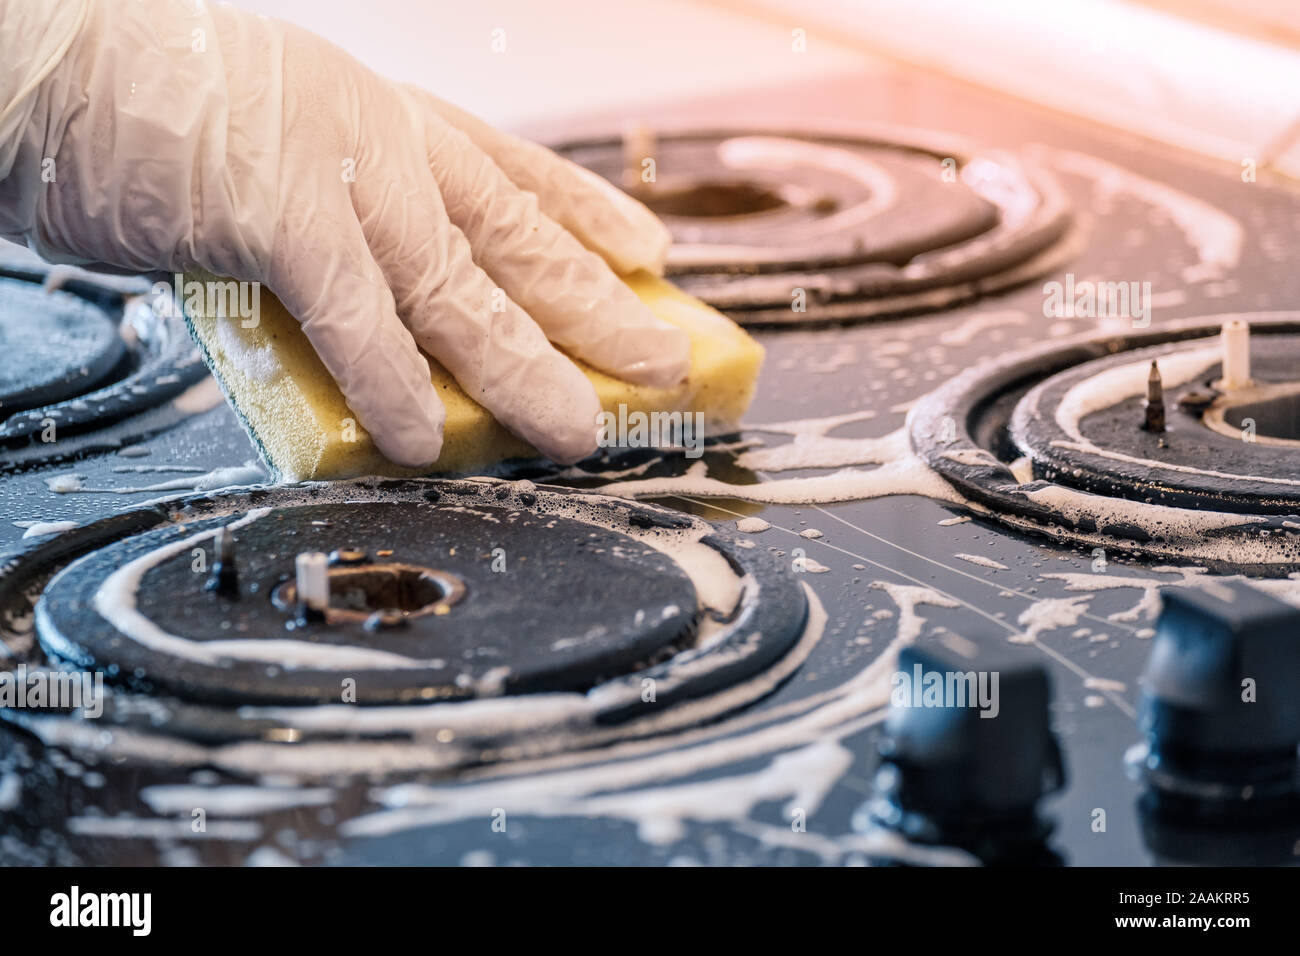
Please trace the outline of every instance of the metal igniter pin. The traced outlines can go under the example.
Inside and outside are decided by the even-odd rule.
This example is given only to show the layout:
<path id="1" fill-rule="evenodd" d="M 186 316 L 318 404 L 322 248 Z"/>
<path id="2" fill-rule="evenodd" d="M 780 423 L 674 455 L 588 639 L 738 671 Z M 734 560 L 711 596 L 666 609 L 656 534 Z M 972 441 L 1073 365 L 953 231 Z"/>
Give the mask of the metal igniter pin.
<path id="1" fill-rule="evenodd" d="M 225 526 L 218 528 L 214 540 L 214 562 L 209 576 L 205 584 L 205 589 L 225 597 L 238 597 L 238 576 L 235 553 L 235 541 L 233 533 Z"/>
<path id="2" fill-rule="evenodd" d="M 1163 385 L 1157 362 L 1152 359 L 1147 386 L 1147 396 L 1144 408 L 1144 419 L 1142 427 L 1147 431 L 1155 433 L 1163 433 L 1166 429 L 1166 415 L 1163 397 Z"/>

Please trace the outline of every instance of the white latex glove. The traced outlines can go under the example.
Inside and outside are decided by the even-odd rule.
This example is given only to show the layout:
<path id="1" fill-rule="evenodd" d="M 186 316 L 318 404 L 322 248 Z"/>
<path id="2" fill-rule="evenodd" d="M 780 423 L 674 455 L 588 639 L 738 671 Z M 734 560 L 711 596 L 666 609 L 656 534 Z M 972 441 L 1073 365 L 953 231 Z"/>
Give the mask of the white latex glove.
<path id="1" fill-rule="evenodd" d="M 0 63 L 21 65 L 0 83 L 0 131 L 18 144 L 0 142 L 0 234 L 23 241 L 50 261 L 144 270 L 202 268 L 218 275 L 265 283 L 296 317 L 361 422 L 387 457 L 407 466 L 427 466 L 439 457 L 444 412 L 418 348 L 440 360 L 468 393 L 507 427 L 556 461 L 573 462 L 595 451 L 599 405 L 587 377 L 551 343 L 624 380 L 656 386 L 675 385 L 687 375 L 689 343 L 684 333 L 654 317 L 608 267 L 661 270 L 669 234 L 648 210 L 600 179 L 538 146 L 504 135 L 427 94 L 397 86 L 308 31 L 233 7 L 188 0 L 1 0 Z M 74 24 L 64 53 L 50 23 L 60 19 Z"/>

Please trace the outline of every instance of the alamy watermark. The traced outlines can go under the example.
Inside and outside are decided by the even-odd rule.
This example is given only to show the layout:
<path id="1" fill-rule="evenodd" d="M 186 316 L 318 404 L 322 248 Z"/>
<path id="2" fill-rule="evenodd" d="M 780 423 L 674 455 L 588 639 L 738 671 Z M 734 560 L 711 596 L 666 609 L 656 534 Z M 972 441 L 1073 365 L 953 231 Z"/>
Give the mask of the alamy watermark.
<path id="1" fill-rule="evenodd" d="M 1043 311 L 1044 318 L 1131 318 L 1134 328 L 1144 328 L 1150 325 L 1152 292 L 1150 282 L 1127 281 L 1109 282 L 1085 280 L 1077 281 L 1073 273 L 1066 273 L 1064 282 L 1050 281 L 1043 285 L 1044 300 Z"/>
<path id="2" fill-rule="evenodd" d="M 603 411 L 598 414 L 596 423 L 600 429 L 598 445 L 603 448 L 659 448 L 682 447 L 686 458 L 701 458 L 705 442 L 705 421 L 703 412 L 629 411 L 626 404 L 620 403 L 616 412 Z"/>
<path id="3" fill-rule="evenodd" d="M 152 894 L 147 892 L 83 892 L 79 886 L 73 884 L 67 893 L 57 893 L 51 896 L 50 926 L 65 928 L 87 927 L 92 928 L 114 927 L 129 928 L 136 937 L 151 935 Z"/>
<path id="4" fill-rule="evenodd" d="M 995 718 L 1000 711 L 999 696 L 999 675 L 997 671 L 949 671 L 925 670 L 920 663 L 915 663 L 911 672 L 898 670 L 891 677 L 891 705 L 898 708 L 913 707 L 940 708 L 972 707 L 980 709 L 980 718 Z"/>
<path id="5" fill-rule="evenodd" d="M 40 669 L 29 672 L 26 664 L 19 664 L 15 671 L 0 671 L 0 707 L 11 709 L 41 709 L 80 710 L 85 718 L 94 719 L 102 715 L 104 703 L 104 681 L 102 672 L 69 672 Z"/>
<path id="6" fill-rule="evenodd" d="M 238 320 L 243 328 L 256 328 L 260 322 L 260 282 L 229 279 L 188 279 L 181 273 L 175 273 L 171 282 L 163 281 L 155 282 L 151 290 L 153 311 L 162 318 L 178 318 L 182 307 L 191 314 Z"/>

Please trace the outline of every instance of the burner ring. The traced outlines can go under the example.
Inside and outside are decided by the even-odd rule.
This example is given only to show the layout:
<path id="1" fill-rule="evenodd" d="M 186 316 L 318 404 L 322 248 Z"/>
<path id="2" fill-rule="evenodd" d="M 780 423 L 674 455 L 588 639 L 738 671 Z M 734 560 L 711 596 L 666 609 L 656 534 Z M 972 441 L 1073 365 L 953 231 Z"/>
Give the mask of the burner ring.
<path id="1" fill-rule="evenodd" d="M 259 508 L 300 512 L 322 503 L 414 502 L 452 513 L 490 508 L 525 511 L 546 519 L 575 516 L 664 549 L 705 575 L 700 584 L 700 630 L 688 643 L 614 673 L 604 668 L 568 691 L 532 693 L 507 681 L 444 699 L 418 694 L 367 697 L 351 706 L 338 706 L 338 670 L 330 674 L 332 706 L 310 706 L 311 701 L 259 704 L 240 694 L 222 704 L 209 695 L 187 701 L 145 678 L 109 669 L 103 713 L 97 720 L 0 709 L 0 718 L 72 749 L 108 750 L 135 764 L 266 762 L 287 769 L 291 762 L 306 776 L 449 769 L 475 763 L 507 761 L 676 731 L 724 715 L 769 693 L 796 669 L 821 630 L 811 619 L 809 592 L 778 559 L 701 520 L 650 505 L 585 492 L 490 480 L 362 480 L 257 489 L 242 494 L 194 496 L 127 512 L 15 550 L 0 563 L 0 613 L 28 615 L 43 581 L 48 597 L 64 570 L 111 542 L 154 535 L 182 526 L 189 533 L 231 525 L 231 517 Z M 43 667 L 42 647 L 52 639 L 64 660 L 78 653 L 77 640 L 60 641 L 43 618 L 50 608 L 42 597 L 36 616 L 39 641 L 27 666 Z M 731 611 L 715 613 L 717 573 L 738 583 Z M 428 618 L 437 627 L 453 622 L 477 602 L 473 582 L 454 613 Z M 269 601 L 269 587 L 259 601 L 283 628 L 284 614 Z M 349 552 L 360 552 L 365 543 L 341 526 Z M 405 630 L 389 634 L 394 647 L 420 637 Z M 293 672 L 282 671 L 267 686 L 284 691 Z M 483 695 L 512 694 L 509 707 Z M 528 629 L 527 619 L 517 619 L 515 629 Z M 250 575 L 240 574 L 241 587 L 251 584 Z M 644 595 L 645 578 L 633 584 Z"/>
<path id="2" fill-rule="evenodd" d="M 226 497 L 224 514 L 166 524 L 148 533 L 106 543 L 70 564 L 50 581 L 36 607 L 37 635 L 47 651 L 147 691 L 161 690 L 194 700 L 243 704 L 338 703 L 341 678 L 354 677 L 356 700 L 368 704 L 569 690 L 630 669 L 661 654 L 695 628 L 696 586 L 675 561 L 624 533 L 568 516 L 477 496 L 464 503 L 400 495 L 387 485 L 376 493 L 320 502 L 270 490 L 255 506 L 241 508 L 238 496 Z M 390 596 L 334 594 L 338 611 L 322 619 L 286 617 L 281 604 L 299 553 L 326 552 L 339 540 L 371 553 L 395 552 L 396 562 L 422 570 L 435 565 L 463 579 L 455 614 L 406 614 L 404 629 L 364 626 L 375 613 L 416 603 Z M 219 529 L 235 541 L 238 585 L 232 596 L 209 591 L 194 562 L 212 547 Z M 332 568 L 334 576 L 370 573 L 377 589 L 385 582 L 361 566 Z M 369 600 L 380 605 L 356 614 Z M 426 591 L 418 602 L 434 605 Z"/>
<path id="3" fill-rule="evenodd" d="M 98 386 L 123 360 L 127 349 L 110 314 L 90 303 L 65 292 L 48 293 L 36 284 L 0 278 L 0 353 L 20 360 L 20 364 L 0 366 L 0 422 L 17 412 L 60 402 Z"/>
<path id="4" fill-rule="evenodd" d="M 677 284 L 745 325 L 783 325 L 850 321 L 934 310 L 1026 282 L 1063 264 L 1080 242 L 1064 191 L 1046 171 L 1011 153 L 981 149 L 962 140 L 897 128 L 858 126 L 853 129 L 805 129 L 671 130 L 627 140 L 612 136 L 561 143 L 556 151 L 610 180 L 661 213 L 675 240 L 666 268 Z M 653 152 L 655 178 L 647 184 L 626 165 L 638 150 Z"/>
<path id="5" fill-rule="evenodd" d="M 1034 386 L 1017 405 L 1008 430 L 1018 451 L 1032 461 L 1035 477 L 1110 496 L 1177 506 L 1258 514 L 1300 514 L 1300 468 L 1282 443 L 1244 439 L 1242 425 L 1232 426 L 1224 416 L 1262 415 L 1260 395 L 1274 390 L 1266 386 L 1224 394 L 1204 412 L 1183 409 L 1182 396 L 1211 394 L 1212 384 L 1219 376 L 1221 349 L 1217 336 L 1123 352 L 1066 369 Z M 1255 363 L 1256 373 L 1287 375 L 1300 367 L 1300 338 L 1272 329 L 1267 350 Z M 1159 434 L 1143 430 L 1143 391 L 1152 360 L 1163 372 L 1167 426 Z M 1128 396 L 1080 416 L 1067 411 L 1096 393 L 1100 382 L 1113 394 L 1123 379 L 1129 379 Z M 1282 422 L 1263 418 L 1260 430 Z M 1275 418 L 1287 418 L 1285 407 Z M 1291 383 L 1275 388 L 1295 389 Z"/>
<path id="6" fill-rule="evenodd" d="M 82 332 L 68 348 L 72 371 L 49 382 L 27 384 L 18 395 L 0 394 L 0 403 L 9 399 L 9 409 L 0 408 L 0 474 L 76 458 L 136 443 L 170 427 L 218 399 L 215 393 L 206 401 L 190 391 L 208 378 L 208 371 L 190 337 L 181 312 L 167 283 L 158 283 L 147 295 L 148 281 L 138 277 L 113 286 L 96 286 L 90 278 L 70 281 L 66 291 L 44 292 L 40 282 L 52 267 L 24 254 L 17 269 L 8 266 L 13 253 L 0 247 L 0 340 L 15 308 L 20 308 L 19 321 L 48 333 L 72 313 L 81 315 Z M 11 361 L 27 361 L 23 350 L 10 348 L 0 353 Z M 0 369 L 0 393 L 6 393 L 4 372 Z"/>
<path id="7" fill-rule="evenodd" d="M 1205 316 L 1121 334 L 1080 336 L 974 368 L 922 399 L 909 414 L 908 429 L 913 447 L 922 460 L 969 499 L 977 512 L 1016 529 L 1090 547 L 1111 547 L 1159 557 L 1276 576 L 1300 569 L 1300 533 L 1293 504 L 1257 502 L 1252 513 L 1238 513 L 1226 492 L 1216 506 L 1163 489 L 1150 489 L 1100 468 L 1093 474 L 1074 462 L 1064 479 L 1057 468 L 1034 463 L 1034 475 L 1026 475 L 1018 460 L 1026 450 L 1017 445 L 1016 423 L 1021 422 L 1020 441 L 1025 441 L 1025 422 L 1034 388 L 1075 367 L 1117 355 L 1160 346 L 1171 347 L 1218 333 L 1224 321 L 1243 317 L 1259 335 L 1300 333 L 1300 312 Z M 1048 454 L 1053 448 L 1038 435 L 1032 442 L 1036 453 Z"/>

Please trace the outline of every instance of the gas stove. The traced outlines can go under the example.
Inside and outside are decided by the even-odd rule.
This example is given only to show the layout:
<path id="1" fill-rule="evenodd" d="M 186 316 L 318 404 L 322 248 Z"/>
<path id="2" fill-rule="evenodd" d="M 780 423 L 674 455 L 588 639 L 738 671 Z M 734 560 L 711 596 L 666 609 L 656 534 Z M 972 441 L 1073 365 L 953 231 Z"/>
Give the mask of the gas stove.
<path id="1" fill-rule="evenodd" d="M 746 428 L 713 440 L 698 460 L 671 451 L 610 453 L 568 469 L 517 461 L 491 475 L 274 486 L 186 342 L 152 303 L 154 276 L 133 285 L 55 274 L 15 252 L 0 260 L 0 331 L 33 359 L 3 365 L 0 626 L 6 669 L 32 687 L 99 690 L 84 700 L 0 707 L 0 859 L 11 864 L 682 864 L 1117 865 L 1290 862 L 1300 830 L 1295 801 L 1300 543 L 1295 389 L 1300 323 L 1287 241 L 1300 217 L 1296 189 L 933 78 L 902 72 L 592 118 L 546 135 L 563 152 L 647 200 L 676 233 L 670 277 L 750 328 L 768 355 Z M 946 677 L 970 675 L 964 707 L 926 689 Z"/>

